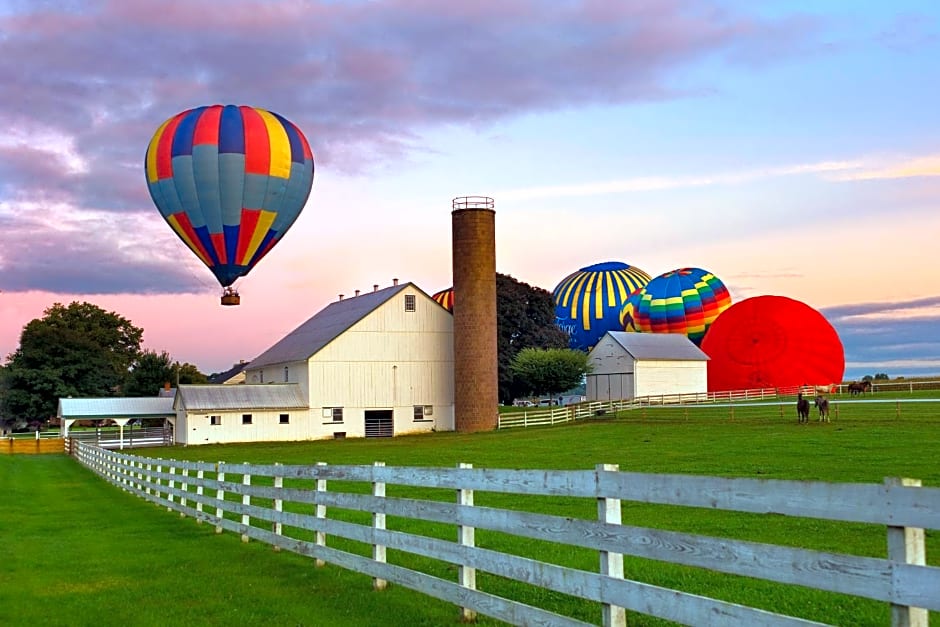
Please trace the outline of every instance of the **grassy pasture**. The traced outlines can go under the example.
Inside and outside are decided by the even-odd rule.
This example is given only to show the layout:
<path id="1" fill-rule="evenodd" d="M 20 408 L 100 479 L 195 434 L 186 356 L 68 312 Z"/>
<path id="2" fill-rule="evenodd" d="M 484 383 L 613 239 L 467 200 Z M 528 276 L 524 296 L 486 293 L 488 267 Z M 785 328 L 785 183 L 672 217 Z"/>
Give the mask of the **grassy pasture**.
<path id="1" fill-rule="evenodd" d="M 211 527 L 184 520 L 111 487 L 64 457 L 0 457 L 0 487 L 5 501 L 0 513 L 0 579 L 14 584 L 0 587 L 0 624 L 90 624 L 94 623 L 157 624 L 431 625 L 457 624 L 456 608 L 393 585 L 387 593 L 372 592 L 369 579 L 332 566 L 316 570 L 307 558 L 272 551 L 259 543 L 241 544 L 234 534 L 213 535 Z M 940 403 L 880 404 L 843 403 L 831 423 L 798 425 L 793 406 L 764 405 L 728 407 L 652 408 L 586 422 L 545 428 L 474 434 L 445 433 L 388 440 L 355 440 L 152 449 L 149 456 L 212 461 L 300 464 L 369 464 L 380 460 L 389 465 L 448 466 L 467 461 L 478 467 L 588 469 L 599 463 L 617 463 L 623 471 L 879 483 L 886 477 L 904 476 L 922 479 L 925 486 L 940 487 Z M 623 523 L 883 558 L 886 544 L 884 527 L 624 503 Z M 882 603 L 631 558 L 625 559 L 627 576 L 644 581 L 839 625 L 888 625 L 889 609 Z M 586 569 L 596 569 L 597 556 L 591 552 L 477 531 L 478 545 Z M 479 573 L 479 586 L 588 621 L 599 621 L 597 606 Z M 585 499 L 539 499 L 477 493 L 476 503 L 592 519 L 597 505 Z M 454 580 L 454 567 L 389 551 L 389 561 Z M 389 517 L 388 528 L 452 538 L 452 526 L 428 525 Z M 940 566 L 940 540 L 936 531 L 927 531 L 927 563 Z M 661 620 L 631 615 L 630 625 L 662 625 Z M 421 497 L 453 500 L 453 494 L 429 491 Z M 368 546 L 330 544 L 366 555 Z M 356 513 L 330 512 L 330 516 L 359 520 Z M 389 497 L 405 494 L 405 489 L 388 486 Z M 346 488 L 337 481 L 329 489 Z"/>

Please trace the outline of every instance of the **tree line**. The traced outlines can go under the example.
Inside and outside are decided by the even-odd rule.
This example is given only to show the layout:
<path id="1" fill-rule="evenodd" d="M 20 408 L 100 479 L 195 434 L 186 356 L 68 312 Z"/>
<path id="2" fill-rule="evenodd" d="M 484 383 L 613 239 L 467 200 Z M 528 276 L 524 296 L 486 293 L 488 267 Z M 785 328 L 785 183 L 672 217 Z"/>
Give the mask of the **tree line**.
<path id="1" fill-rule="evenodd" d="M 206 383 L 208 378 L 192 364 L 174 362 L 166 351 L 159 352 L 141 349 L 143 330 L 121 315 L 86 302 L 73 302 L 67 306 L 57 303 L 46 309 L 43 316 L 29 322 L 21 332 L 19 348 L 7 357 L 7 363 L 0 367 L 0 414 L 5 422 L 42 422 L 56 415 L 58 399 L 70 397 L 156 396 L 165 383 Z"/>

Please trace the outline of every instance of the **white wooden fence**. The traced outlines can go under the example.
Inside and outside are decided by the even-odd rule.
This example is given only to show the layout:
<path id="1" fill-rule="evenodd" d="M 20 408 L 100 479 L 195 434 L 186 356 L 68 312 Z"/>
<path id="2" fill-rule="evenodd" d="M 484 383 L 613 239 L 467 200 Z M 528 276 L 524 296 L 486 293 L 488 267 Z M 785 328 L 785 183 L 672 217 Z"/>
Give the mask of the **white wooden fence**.
<path id="1" fill-rule="evenodd" d="M 892 605 L 892 625 L 927 626 L 928 610 L 940 611 L 940 568 L 925 565 L 924 529 L 940 529 L 940 488 L 920 487 L 917 480 L 886 480 L 884 484 L 839 484 L 818 482 L 741 479 L 619 472 L 617 466 L 600 465 L 591 471 L 477 469 L 465 464 L 455 468 L 303 465 L 258 465 L 164 460 L 118 453 L 80 442 L 74 447 L 77 459 L 109 482 L 156 504 L 241 535 L 243 542 L 252 539 L 369 575 L 377 590 L 392 582 L 456 604 L 465 620 L 479 613 L 520 625 L 582 625 L 589 624 L 477 588 L 477 570 L 600 603 L 602 625 L 625 625 L 625 609 L 689 625 L 789 626 L 822 624 L 624 578 L 623 555 L 627 555 L 873 599 Z M 886 525 L 887 555 L 881 559 L 624 525 L 621 521 L 621 502 L 626 501 Z M 475 546 L 475 530 L 487 530 L 598 551 L 598 567 L 592 572 Z M 593 520 L 475 506 L 473 491 L 596 499 L 598 517 Z M 387 562 L 386 548 L 457 565 L 455 582 Z M 455 542 L 386 528 L 386 516 L 454 525 Z M 455 490 L 453 502 L 386 496 L 386 485 Z M 359 524 L 326 515 L 331 508 L 371 515 L 371 524 Z M 336 537 L 372 546 L 371 557 L 337 548 Z M 329 480 L 364 484 L 360 492 L 327 490 Z"/>

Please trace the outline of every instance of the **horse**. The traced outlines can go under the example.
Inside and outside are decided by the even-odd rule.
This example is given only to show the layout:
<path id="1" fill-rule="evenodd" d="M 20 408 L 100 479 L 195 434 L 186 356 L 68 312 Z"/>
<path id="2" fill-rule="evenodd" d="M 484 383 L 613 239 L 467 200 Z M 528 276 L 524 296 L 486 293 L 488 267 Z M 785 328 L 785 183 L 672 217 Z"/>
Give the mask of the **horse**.
<path id="1" fill-rule="evenodd" d="M 820 422 L 830 422 L 829 411 L 829 401 L 823 395 L 817 395 L 815 398 L 815 405 L 818 410 Z"/>
<path id="2" fill-rule="evenodd" d="M 810 408 L 808 399 L 803 398 L 802 392 L 799 392 L 797 399 L 797 404 L 798 422 L 801 423 L 808 422 Z"/>
<path id="3" fill-rule="evenodd" d="M 817 395 L 831 394 L 835 392 L 837 388 L 836 384 L 830 384 L 828 385 L 819 385 L 815 386 L 815 391 Z"/>
<path id="4" fill-rule="evenodd" d="M 848 385 L 848 390 L 851 395 L 855 395 L 862 394 L 871 390 L 871 385 L 872 385 L 870 381 L 863 381 L 861 382 L 853 382 Z"/>

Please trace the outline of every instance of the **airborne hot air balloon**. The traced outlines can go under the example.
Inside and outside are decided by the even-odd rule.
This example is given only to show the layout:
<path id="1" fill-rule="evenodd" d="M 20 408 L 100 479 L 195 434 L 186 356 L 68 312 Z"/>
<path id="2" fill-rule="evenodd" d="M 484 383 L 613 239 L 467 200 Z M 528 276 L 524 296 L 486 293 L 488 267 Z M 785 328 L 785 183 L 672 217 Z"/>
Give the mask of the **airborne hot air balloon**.
<path id="1" fill-rule="evenodd" d="M 632 319 L 637 332 L 680 333 L 687 335 L 692 342 L 699 346 L 709 327 L 719 315 L 731 305 L 731 297 L 723 282 L 710 272 L 699 268 L 681 268 L 663 274 L 651 280 L 643 289 L 638 298 L 628 301 L 626 309 L 632 304 Z"/>
<path id="2" fill-rule="evenodd" d="M 705 336 L 701 348 L 709 357 L 707 378 L 709 391 L 791 387 L 807 385 L 828 385 L 842 380 L 845 366 L 843 346 L 836 331 L 820 312 L 801 302 L 787 297 L 767 295 L 749 298 L 732 305 L 717 318 Z"/>
<path id="3" fill-rule="evenodd" d="M 294 222 L 305 205 L 313 182 L 314 164 L 312 152 L 305 136 L 294 124 L 276 113 L 248 106 L 215 105 L 195 108 L 172 116 L 157 129 L 146 152 L 145 169 L 150 194 L 160 213 L 180 238 L 213 273 L 223 288 L 222 305 L 238 305 L 239 297 L 232 285 L 235 280 L 247 274 L 272 249 Z"/>
<path id="4" fill-rule="evenodd" d="M 569 346 L 573 349 L 589 351 L 608 330 L 621 331 L 620 313 L 630 294 L 650 281 L 650 276 L 641 269 L 622 262 L 604 262 L 582 268 L 563 279 L 553 291 L 557 326 L 569 334 Z"/>

